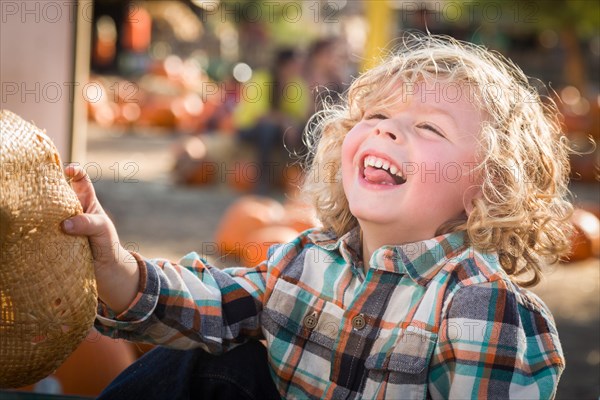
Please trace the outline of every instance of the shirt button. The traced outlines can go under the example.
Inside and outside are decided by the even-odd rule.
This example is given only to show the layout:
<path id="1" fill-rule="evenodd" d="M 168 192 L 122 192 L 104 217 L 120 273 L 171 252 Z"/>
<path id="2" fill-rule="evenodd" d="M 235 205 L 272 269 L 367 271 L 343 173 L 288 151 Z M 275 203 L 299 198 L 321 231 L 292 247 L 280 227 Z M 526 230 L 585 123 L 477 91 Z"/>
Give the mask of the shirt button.
<path id="1" fill-rule="evenodd" d="M 312 312 L 314 313 L 305 316 L 303 320 L 303 323 L 306 328 L 311 330 L 315 328 L 317 324 L 318 320 L 318 316 L 317 312 Z"/>
<path id="2" fill-rule="evenodd" d="M 353 328 L 359 330 L 363 329 L 366 325 L 366 322 L 364 317 L 363 314 L 359 314 L 352 318 L 352 324 Z"/>

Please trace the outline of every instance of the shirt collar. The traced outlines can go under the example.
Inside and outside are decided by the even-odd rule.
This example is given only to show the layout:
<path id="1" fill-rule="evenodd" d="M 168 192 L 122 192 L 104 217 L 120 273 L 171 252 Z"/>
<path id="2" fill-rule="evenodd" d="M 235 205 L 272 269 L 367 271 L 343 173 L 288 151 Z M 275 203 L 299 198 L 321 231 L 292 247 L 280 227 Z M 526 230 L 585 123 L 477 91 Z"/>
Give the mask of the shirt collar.
<path id="1" fill-rule="evenodd" d="M 357 227 L 338 238 L 336 234 L 332 231 L 313 231 L 308 236 L 313 243 L 322 248 L 329 251 L 338 251 L 348 263 L 362 264 L 362 260 L 361 253 L 362 253 L 360 235 L 360 229 Z"/>
<path id="2" fill-rule="evenodd" d="M 465 231 L 459 231 L 438 236 L 431 239 L 400 245 L 386 245 L 376 250 L 372 255 L 370 261 L 370 268 L 394 273 L 407 274 L 419 285 L 426 286 L 448 260 L 455 256 L 465 248 Z M 360 241 L 359 228 L 357 227 L 339 238 L 331 231 L 314 231 L 309 234 L 309 239 L 316 245 L 326 250 L 333 251 L 338 251 L 347 259 L 348 250 L 355 254 L 360 254 Z"/>

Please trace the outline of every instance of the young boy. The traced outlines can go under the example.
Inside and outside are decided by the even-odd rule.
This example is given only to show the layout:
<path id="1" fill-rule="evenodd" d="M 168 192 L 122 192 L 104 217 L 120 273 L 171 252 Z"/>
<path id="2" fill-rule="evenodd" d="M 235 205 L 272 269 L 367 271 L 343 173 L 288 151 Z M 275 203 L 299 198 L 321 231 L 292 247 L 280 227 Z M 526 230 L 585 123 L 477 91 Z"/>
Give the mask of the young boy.
<path id="1" fill-rule="evenodd" d="M 216 269 L 192 252 L 175 264 L 165 260 L 148 260 L 111 245 L 119 239 L 82 170 L 69 166 L 66 171 L 87 213 L 64 221 L 67 233 L 88 235 L 93 245 L 100 304 L 95 328 L 112 337 L 156 343 L 179 349 L 201 348 L 214 354 L 225 352 L 250 339 L 266 339 L 270 373 L 281 398 L 552 398 L 565 363 L 552 315 L 539 298 L 521 287 L 538 282 L 543 262 L 568 250 L 570 205 L 567 201 L 568 149 L 560 133 L 556 110 L 550 103 L 543 103 L 519 68 L 480 47 L 445 38 L 428 36 L 407 40 L 405 47 L 378 67 L 360 76 L 349 89 L 346 104 L 321 112 L 308 143 L 311 158 L 305 184 L 323 227 L 305 232 L 289 244 L 272 247 L 268 259 L 255 268 Z M 160 350 L 154 358 L 143 359 L 109 388 L 106 398 L 133 396 L 186 396 L 211 376 L 235 383 L 239 378 L 212 369 L 205 351 L 191 359 L 191 353 Z M 265 386 L 248 388 L 247 399 L 273 395 Z M 141 371 L 156 371 L 143 384 Z M 202 372 L 183 373 L 183 367 Z"/>

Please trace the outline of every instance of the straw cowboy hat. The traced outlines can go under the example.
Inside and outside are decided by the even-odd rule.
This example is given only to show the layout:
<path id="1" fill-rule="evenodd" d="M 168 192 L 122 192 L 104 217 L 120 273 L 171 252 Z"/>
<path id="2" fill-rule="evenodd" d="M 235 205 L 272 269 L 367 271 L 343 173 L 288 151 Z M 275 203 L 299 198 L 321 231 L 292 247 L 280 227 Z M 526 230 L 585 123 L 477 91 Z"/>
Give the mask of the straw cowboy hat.
<path id="1" fill-rule="evenodd" d="M 0 388 L 15 388 L 36 382 L 53 372 L 83 340 L 93 324 L 97 305 L 97 296 L 90 248 L 87 238 L 69 236 L 61 232 L 60 222 L 70 216 L 83 212 L 80 203 L 64 177 L 58 152 L 44 132 L 9 111 L 0 110 L 0 377 Z"/>

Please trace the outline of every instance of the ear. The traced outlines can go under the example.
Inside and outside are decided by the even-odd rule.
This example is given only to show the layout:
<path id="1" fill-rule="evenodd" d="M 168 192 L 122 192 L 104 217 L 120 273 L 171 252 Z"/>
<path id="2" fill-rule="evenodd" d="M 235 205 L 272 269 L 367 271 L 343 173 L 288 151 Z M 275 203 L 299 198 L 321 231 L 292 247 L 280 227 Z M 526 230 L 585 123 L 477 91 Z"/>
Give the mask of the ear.
<path id="1" fill-rule="evenodd" d="M 473 211 L 475 204 L 475 200 L 483 198 L 483 195 L 480 186 L 470 186 L 465 192 L 463 198 L 463 205 L 467 216 Z"/>

